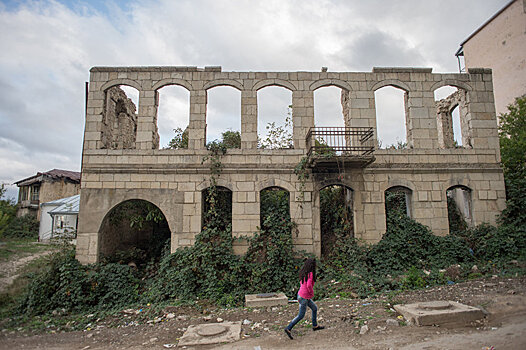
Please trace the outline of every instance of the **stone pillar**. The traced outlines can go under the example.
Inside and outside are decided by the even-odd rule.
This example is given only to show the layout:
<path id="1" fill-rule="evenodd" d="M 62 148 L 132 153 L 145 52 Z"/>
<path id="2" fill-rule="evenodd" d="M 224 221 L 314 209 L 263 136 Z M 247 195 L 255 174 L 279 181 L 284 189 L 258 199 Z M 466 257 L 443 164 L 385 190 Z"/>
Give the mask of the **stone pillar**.
<path id="1" fill-rule="evenodd" d="M 435 103 L 434 98 L 430 98 L 428 93 L 424 98 L 424 91 L 420 90 L 421 91 L 411 91 L 407 94 L 406 105 L 407 114 L 406 118 L 407 132 L 407 143 L 410 148 L 419 149 L 434 149 L 438 148 L 438 139 L 436 115 Z"/>
<path id="2" fill-rule="evenodd" d="M 304 191 L 297 191 L 290 193 L 290 210 L 291 218 L 297 225 L 296 232 L 292 232 L 293 241 L 295 249 L 307 251 L 307 252 L 316 254 L 317 256 L 321 256 L 321 239 L 319 225 L 319 197 L 313 200 L 313 182 L 306 182 Z M 314 229 L 314 220 L 317 220 L 318 229 Z M 317 205 L 315 205 L 315 201 L 317 201 Z"/>
<path id="3" fill-rule="evenodd" d="M 105 92 L 98 89 L 99 84 L 91 80 L 89 86 L 88 99 L 87 103 L 86 118 L 84 136 L 84 150 L 88 150 L 100 149 L 103 147 L 102 142 L 102 126 L 103 110 L 105 102 Z M 93 75 L 97 74 L 99 73 L 92 73 L 92 79 L 94 79 Z"/>
<path id="4" fill-rule="evenodd" d="M 292 98 L 293 128 L 293 141 L 295 149 L 306 149 L 306 136 L 310 128 L 314 127 L 314 96 L 313 91 L 303 90 L 299 90 L 297 91 L 293 91 Z"/>
<path id="5" fill-rule="evenodd" d="M 443 149 L 454 148 L 454 143 L 452 121 L 452 116 L 451 116 L 449 103 L 445 103 L 448 101 L 440 100 L 442 101 L 437 101 L 437 105 L 436 109 L 437 117 L 438 141 L 439 147 Z"/>
<path id="6" fill-rule="evenodd" d="M 207 97 L 206 90 L 197 90 L 195 91 L 190 91 L 190 117 L 188 129 L 189 133 L 189 149 L 204 149 L 206 141 L 206 119 Z"/>
<path id="7" fill-rule="evenodd" d="M 139 111 L 137 121 L 137 130 L 136 147 L 137 149 L 146 150 L 157 148 L 159 147 L 158 140 L 156 120 L 157 114 L 156 95 L 156 91 L 139 91 Z"/>
<path id="8" fill-rule="evenodd" d="M 241 93 L 241 149 L 256 149 L 257 147 L 258 108 L 257 103 L 257 91 L 247 90 L 243 90 Z"/>
<path id="9" fill-rule="evenodd" d="M 362 90 L 356 91 L 354 90 L 349 93 L 349 103 L 349 124 L 345 126 L 356 127 L 372 127 L 374 132 L 373 140 L 372 141 L 376 148 L 378 144 L 376 112 L 375 107 L 375 102 L 374 91 L 366 90 Z"/>
<path id="10" fill-rule="evenodd" d="M 232 236 L 235 238 L 243 236 L 251 237 L 256 232 L 257 232 L 260 225 L 260 194 L 256 191 L 254 181 L 237 181 L 232 194 Z M 248 248 L 248 243 L 245 240 L 234 243 L 234 252 L 237 254 L 244 254 Z"/>

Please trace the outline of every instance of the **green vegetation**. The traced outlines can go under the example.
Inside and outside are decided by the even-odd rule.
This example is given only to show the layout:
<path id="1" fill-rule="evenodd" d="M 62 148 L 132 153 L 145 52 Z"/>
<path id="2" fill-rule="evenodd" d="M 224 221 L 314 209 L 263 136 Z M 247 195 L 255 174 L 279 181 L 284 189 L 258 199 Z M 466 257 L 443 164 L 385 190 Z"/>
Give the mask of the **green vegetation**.
<path id="1" fill-rule="evenodd" d="M 13 200 L 4 198 L 6 191 L 5 184 L 0 184 L 0 237 L 3 237 L 4 233 L 12 221 L 16 216 L 16 206 Z"/>
<path id="2" fill-rule="evenodd" d="M 290 217 L 288 192 L 280 189 L 269 189 L 261 192 L 261 228 L 251 237 L 232 238 L 229 214 L 231 210 L 216 183 L 222 169 L 221 158 L 232 144 L 216 141 L 208 145 L 209 155 L 203 160 L 211 169 L 211 185 L 204 195 L 208 204 L 202 230 L 196 237 L 194 246 L 179 249 L 171 255 L 169 242 L 165 243 L 161 256 L 146 258 L 136 267 L 127 265 L 131 261 L 139 261 L 142 252 L 138 250 L 117 253 L 102 263 L 82 266 L 74 258 L 74 251 L 70 248 L 55 254 L 40 265 L 39 269 L 26 276 L 29 285 L 20 296 L 1 296 L 0 310 L 3 319 L 9 314 L 13 325 L 29 319 L 45 320 L 54 312 L 104 314 L 118 309 L 151 303 L 157 307 L 169 304 L 191 304 L 200 299 L 223 306 L 241 305 L 243 294 L 281 290 L 292 298 L 298 289 L 297 272 L 304 255 L 293 251 L 292 239 L 297 227 Z M 368 296 L 381 291 L 393 291 L 447 283 L 493 274 L 512 275 L 525 272 L 526 250 L 526 215 L 520 209 L 526 207 L 524 180 L 525 133 L 518 133 L 515 128 L 525 128 L 526 122 L 515 124 L 517 119 L 524 121 L 524 103 L 519 101 L 517 109 L 511 109 L 512 116 L 503 117 L 503 128 L 501 132 L 503 163 L 505 169 L 508 200 L 508 207 L 501 215 L 498 226 L 482 225 L 468 229 L 461 223 L 457 223 L 451 235 L 444 237 L 435 236 L 428 228 L 407 216 L 404 197 L 398 192 L 386 193 L 387 217 L 387 231 L 380 242 L 371 246 L 353 238 L 352 212 L 348 206 L 346 193 L 343 187 L 331 187 L 319 195 L 324 214 L 321 225 L 324 231 L 333 233 L 334 242 L 325 250 L 325 257 L 319 264 L 319 281 L 316 285 L 316 298 L 338 295 L 345 297 Z M 233 254 L 236 241 L 247 243 L 247 252 L 243 255 Z M 306 178 L 310 176 L 304 164 L 299 164 L 297 174 Z M 451 221 L 463 220 L 460 213 L 450 216 Z M 330 203 L 337 203 L 336 210 L 328 210 Z"/>

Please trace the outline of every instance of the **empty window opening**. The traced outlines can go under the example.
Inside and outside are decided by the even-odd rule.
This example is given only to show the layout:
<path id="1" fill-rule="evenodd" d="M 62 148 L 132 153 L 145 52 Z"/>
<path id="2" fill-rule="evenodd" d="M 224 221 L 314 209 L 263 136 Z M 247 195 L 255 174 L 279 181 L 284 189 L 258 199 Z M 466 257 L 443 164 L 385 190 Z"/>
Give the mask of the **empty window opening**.
<path id="1" fill-rule="evenodd" d="M 385 86 L 375 91 L 375 102 L 376 114 L 378 147 L 382 149 L 403 149 L 407 147 L 407 116 L 406 103 L 407 95 L 406 91 L 396 87 L 390 86 Z"/>
<path id="2" fill-rule="evenodd" d="M 445 148 L 471 147 L 469 124 L 469 113 L 467 107 L 467 95 L 465 90 L 450 86 L 444 86 L 434 91 L 437 120 L 439 147 Z"/>
<path id="3" fill-rule="evenodd" d="M 326 86 L 318 89 L 314 91 L 314 111 L 315 127 L 345 127 L 345 121 L 344 114 L 347 112 L 342 105 L 342 89 L 334 86 Z"/>
<path id="4" fill-rule="evenodd" d="M 129 200 L 119 204 L 110 210 L 103 220 L 99 233 L 100 241 L 100 250 L 102 257 L 112 261 L 120 261 L 125 264 L 133 262 L 139 267 L 144 266 L 153 259 L 159 259 L 161 255 L 163 248 L 169 242 L 171 235 L 167 221 L 164 215 L 156 205 L 144 200 Z"/>
<path id="5" fill-rule="evenodd" d="M 353 203 L 353 189 L 342 185 L 330 185 L 320 190 L 320 213 L 321 235 L 321 248 L 322 258 L 329 257 L 335 246 L 339 241 L 355 237 L 354 236 Z"/>
<path id="6" fill-rule="evenodd" d="M 206 143 L 217 140 L 220 141 L 223 137 L 223 133 L 227 131 L 239 134 L 241 129 L 241 92 L 233 87 L 225 86 L 219 86 L 207 90 L 206 132 Z"/>
<path id="7" fill-rule="evenodd" d="M 462 231 L 466 229 L 472 225 L 471 191 L 468 187 L 462 186 L 455 186 L 450 188 L 446 192 L 448 213 L 449 231 L 450 233 Z"/>
<path id="8" fill-rule="evenodd" d="M 412 202 L 412 190 L 406 187 L 402 186 L 396 186 L 390 188 L 385 191 L 385 206 L 387 229 L 389 230 L 391 220 L 395 220 L 404 217 L 412 217 Z"/>
<path id="9" fill-rule="evenodd" d="M 137 89 L 127 86 L 114 86 L 106 90 L 106 94 L 104 103 L 102 123 L 102 132 L 101 134 L 102 148 L 107 149 L 136 149 L 137 119 L 137 111 L 139 92 Z"/>
<path id="10" fill-rule="evenodd" d="M 287 223 L 290 223 L 290 206 L 289 202 L 290 196 L 289 191 L 279 187 L 268 187 L 260 191 L 260 225 L 263 231 L 275 229 L 276 225 L 281 226 Z"/>
<path id="11" fill-rule="evenodd" d="M 274 86 L 270 86 L 259 90 L 257 94 L 258 107 L 258 147 L 269 149 L 285 149 L 293 147 L 292 108 L 292 92 L 286 88 Z"/>
<path id="12" fill-rule="evenodd" d="M 226 187 L 218 186 L 206 188 L 202 192 L 202 228 L 204 229 L 209 226 L 217 227 L 222 230 L 230 230 L 232 222 L 232 191 Z"/>
<path id="13" fill-rule="evenodd" d="M 189 105 L 190 93 L 186 88 L 175 85 L 166 86 L 158 90 L 158 102 L 157 123 L 159 138 L 159 142 L 160 148 L 169 148 L 173 149 L 188 148 L 188 130 L 190 108 Z"/>

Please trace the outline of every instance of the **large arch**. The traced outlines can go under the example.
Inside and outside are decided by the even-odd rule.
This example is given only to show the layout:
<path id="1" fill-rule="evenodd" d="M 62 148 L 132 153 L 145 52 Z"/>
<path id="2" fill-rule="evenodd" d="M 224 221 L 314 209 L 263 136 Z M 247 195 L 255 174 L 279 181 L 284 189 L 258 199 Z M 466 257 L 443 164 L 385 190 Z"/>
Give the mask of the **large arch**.
<path id="1" fill-rule="evenodd" d="M 291 192 L 286 189 L 282 187 L 276 186 L 271 186 L 260 189 L 262 190 L 258 191 L 260 199 L 260 227 L 265 230 L 265 221 L 268 216 L 274 214 L 280 215 L 282 214 L 285 216 L 281 219 L 290 219 L 291 205 L 290 206 L 291 197 Z"/>
<path id="2" fill-rule="evenodd" d="M 405 83 L 399 80 L 395 79 L 387 79 L 378 82 L 370 88 L 371 91 L 375 91 L 384 87 L 388 86 L 392 86 L 400 89 L 406 91 L 404 92 L 409 92 L 411 91 L 408 85 Z"/>
<path id="3" fill-rule="evenodd" d="M 257 90 L 257 127 L 258 147 L 269 149 L 288 149 L 293 148 L 292 91 L 284 87 L 275 85 L 271 85 Z"/>
<path id="4" fill-rule="evenodd" d="M 100 256 L 110 256 L 119 251 L 140 250 L 145 252 L 150 258 L 159 257 L 167 240 L 171 240 L 171 232 L 169 224 L 165 215 L 159 207 L 149 201 L 140 199 L 127 199 L 111 207 L 106 213 L 100 224 L 98 232 L 98 251 Z M 138 260 L 133 263 L 139 264 Z"/>
<path id="5" fill-rule="evenodd" d="M 177 79 L 164 79 L 165 84 L 161 84 L 155 91 L 155 107 L 157 116 L 156 121 L 157 132 L 159 139 L 159 148 L 188 148 L 188 128 L 190 121 L 190 97 L 191 91 L 188 86 L 176 82 Z M 170 144 L 170 140 L 174 139 L 174 135 L 181 139 L 177 142 Z M 184 103 L 182 96 L 186 92 L 186 103 Z"/>
<path id="6" fill-rule="evenodd" d="M 408 91 L 401 82 L 394 80 L 380 82 L 374 90 L 374 96 L 376 119 L 376 137 L 379 148 L 393 148 L 397 149 L 406 148 L 408 143 L 409 127 L 410 123 L 409 119 L 408 104 Z"/>
<path id="7" fill-rule="evenodd" d="M 446 188 L 446 194 L 448 214 L 449 232 L 450 233 L 464 230 L 473 225 L 473 207 L 472 196 L 473 190 L 469 187 L 462 185 L 454 185 Z"/>
<path id="8" fill-rule="evenodd" d="M 447 80 L 443 80 L 439 81 L 432 85 L 432 86 L 429 91 L 435 91 L 435 90 L 448 85 L 456 87 L 467 91 L 471 91 L 473 90 L 470 84 L 467 83 L 459 80 L 449 79 L 445 79 Z"/>
<path id="9" fill-rule="evenodd" d="M 405 212 L 406 216 L 411 218 L 413 215 L 413 191 L 412 189 L 402 185 L 398 185 L 396 186 L 392 186 L 384 190 L 385 205 L 386 221 L 391 210 L 398 210 L 401 212 Z"/>

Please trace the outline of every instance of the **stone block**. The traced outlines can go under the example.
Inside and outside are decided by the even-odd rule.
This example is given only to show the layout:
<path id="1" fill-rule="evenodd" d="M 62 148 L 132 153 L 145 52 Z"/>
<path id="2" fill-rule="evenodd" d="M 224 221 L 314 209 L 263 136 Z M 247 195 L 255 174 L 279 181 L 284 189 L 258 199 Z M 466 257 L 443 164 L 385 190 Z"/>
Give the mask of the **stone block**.
<path id="1" fill-rule="evenodd" d="M 401 305 L 395 305 L 394 307 L 396 311 L 403 315 L 406 320 L 418 326 L 447 325 L 467 325 L 471 322 L 475 321 L 484 317 L 484 313 L 480 309 L 452 301 L 432 301 L 430 302 L 426 302 Z"/>
<path id="2" fill-rule="evenodd" d="M 236 322 L 228 322 L 204 324 L 194 325 L 190 325 L 179 341 L 178 343 L 178 347 L 182 346 L 205 345 L 233 342 L 240 339 L 241 327 L 241 321 Z"/>
<path id="3" fill-rule="evenodd" d="M 288 299 L 284 293 L 280 292 L 270 293 L 255 294 L 245 295 L 245 307 L 263 307 L 284 305 L 288 305 Z"/>

